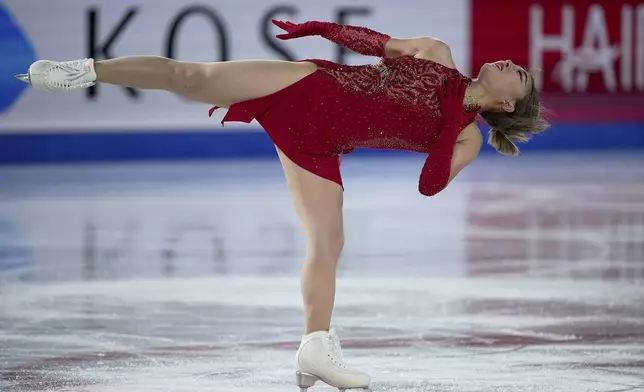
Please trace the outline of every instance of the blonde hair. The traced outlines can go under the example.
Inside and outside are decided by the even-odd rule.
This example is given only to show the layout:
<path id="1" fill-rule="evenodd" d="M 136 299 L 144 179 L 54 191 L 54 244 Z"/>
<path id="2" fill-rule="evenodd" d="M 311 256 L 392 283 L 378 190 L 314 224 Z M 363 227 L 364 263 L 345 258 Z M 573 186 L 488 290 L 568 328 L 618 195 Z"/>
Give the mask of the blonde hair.
<path id="1" fill-rule="evenodd" d="M 531 89 L 525 97 L 517 101 L 513 112 L 496 112 L 488 111 L 479 113 L 491 128 L 489 132 L 488 140 L 488 144 L 494 147 L 501 154 L 514 156 L 519 155 L 519 149 L 516 143 L 524 143 L 529 141 L 531 137 L 544 131 L 550 127 L 550 123 L 543 117 L 544 110 L 540 102 L 539 92 L 535 85 L 534 77 L 531 74 Z"/>

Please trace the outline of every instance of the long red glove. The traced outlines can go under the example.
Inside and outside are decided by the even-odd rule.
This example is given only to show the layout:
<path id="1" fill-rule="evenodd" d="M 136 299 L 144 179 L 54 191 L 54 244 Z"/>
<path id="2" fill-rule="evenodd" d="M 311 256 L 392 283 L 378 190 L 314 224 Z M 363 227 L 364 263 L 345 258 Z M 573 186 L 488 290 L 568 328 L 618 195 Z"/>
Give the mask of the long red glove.
<path id="1" fill-rule="evenodd" d="M 296 24 L 288 21 L 282 21 L 272 20 L 273 24 L 286 31 L 286 34 L 277 35 L 277 38 L 284 40 L 308 36 L 320 36 L 335 43 L 361 54 L 370 56 L 385 57 L 385 45 L 391 36 L 377 32 L 367 28 L 347 25 L 341 25 L 329 22 L 311 21 L 300 24 Z"/>
<path id="2" fill-rule="evenodd" d="M 448 185 L 450 178 L 453 152 L 459 134 L 462 129 L 462 121 L 463 101 L 467 87 L 466 83 L 457 78 L 447 80 L 443 89 L 441 98 L 442 130 L 424 164 L 419 181 L 419 189 L 420 193 L 426 196 L 431 196 L 435 195 L 444 189 Z"/>

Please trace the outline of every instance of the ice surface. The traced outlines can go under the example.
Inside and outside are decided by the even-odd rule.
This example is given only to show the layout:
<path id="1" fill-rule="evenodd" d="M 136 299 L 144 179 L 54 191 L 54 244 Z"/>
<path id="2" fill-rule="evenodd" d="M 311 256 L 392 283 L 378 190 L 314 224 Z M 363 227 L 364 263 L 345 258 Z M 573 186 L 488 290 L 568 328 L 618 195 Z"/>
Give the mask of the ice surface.
<path id="1" fill-rule="evenodd" d="M 426 199 L 415 188 L 423 158 L 350 158 L 344 162 L 347 244 L 341 263 L 334 321 L 349 362 L 371 373 L 374 391 L 644 391 L 644 156 L 600 156 L 510 158 L 483 157 L 437 197 Z M 267 161 L 158 164 L 5 167 L 0 170 L 0 391 L 27 391 L 295 391 L 292 359 L 303 329 L 298 274 L 303 252 L 303 237 L 276 159 Z"/>

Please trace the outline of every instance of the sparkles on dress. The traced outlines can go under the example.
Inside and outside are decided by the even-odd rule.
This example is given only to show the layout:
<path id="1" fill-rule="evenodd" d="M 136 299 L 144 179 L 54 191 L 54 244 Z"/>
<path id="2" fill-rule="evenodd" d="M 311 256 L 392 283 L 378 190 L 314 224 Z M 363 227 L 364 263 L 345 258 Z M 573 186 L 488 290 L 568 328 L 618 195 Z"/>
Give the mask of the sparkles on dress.
<path id="1" fill-rule="evenodd" d="M 317 70 L 301 80 L 273 94 L 231 105 L 221 122 L 236 121 L 249 123 L 255 118 L 279 149 L 296 164 L 310 172 L 343 186 L 340 170 L 340 156 L 361 148 L 406 150 L 429 154 L 421 171 L 418 189 L 423 195 L 432 196 L 444 189 L 449 181 L 452 153 L 459 132 L 475 119 L 476 112 L 463 109 L 459 124 L 443 124 L 439 96 L 442 87 L 448 79 L 455 78 L 461 83 L 471 83 L 470 79 L 453 69 L 434 62 L 407 56 L 386 59 L 384 46 L 389 36 L 361 27 L 345 26 L 322 22 L 308 22 L 323 24 L 324 31 L 323 37 L 362 54 L 381 57 L 380 63 L 373 65 L 348 66 L 317 59 L 301 60 L 316 63 Z M 210 110 L 211 115 L 218 107 Z"/>

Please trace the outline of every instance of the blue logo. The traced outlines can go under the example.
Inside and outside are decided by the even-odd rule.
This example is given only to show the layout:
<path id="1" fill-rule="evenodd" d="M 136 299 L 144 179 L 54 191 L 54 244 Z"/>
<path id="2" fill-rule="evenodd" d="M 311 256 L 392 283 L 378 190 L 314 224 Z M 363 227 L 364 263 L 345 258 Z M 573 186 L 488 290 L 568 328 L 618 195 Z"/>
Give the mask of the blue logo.
<path id="1" fill-rule="evenodd" d="M 14 74 L 25 73 L 30 65 L 36 60 L 35 52 L 28 38 L 16 21 L 12 16 L 6 6 L 0 3 L 0 51 L 2 59 L 0 61 L 0 116 L 16 102 L 28 85 L 14 78 Z"/>

